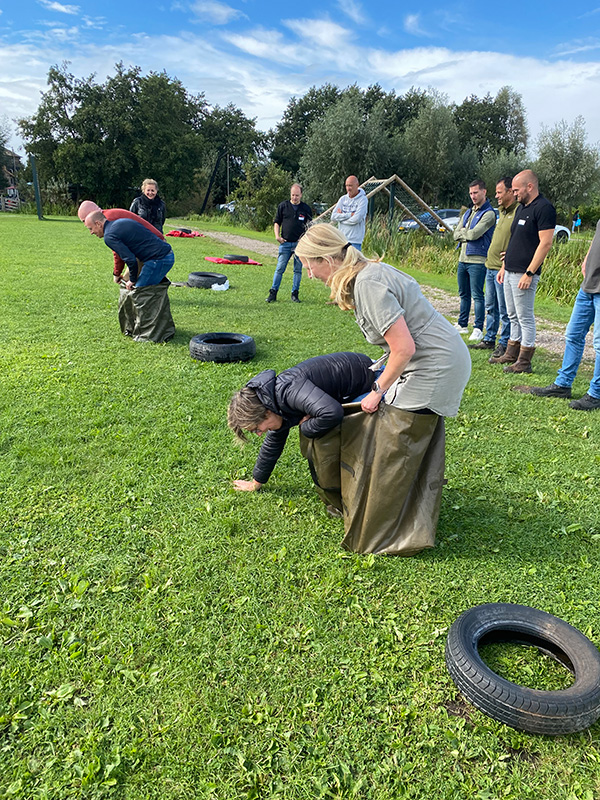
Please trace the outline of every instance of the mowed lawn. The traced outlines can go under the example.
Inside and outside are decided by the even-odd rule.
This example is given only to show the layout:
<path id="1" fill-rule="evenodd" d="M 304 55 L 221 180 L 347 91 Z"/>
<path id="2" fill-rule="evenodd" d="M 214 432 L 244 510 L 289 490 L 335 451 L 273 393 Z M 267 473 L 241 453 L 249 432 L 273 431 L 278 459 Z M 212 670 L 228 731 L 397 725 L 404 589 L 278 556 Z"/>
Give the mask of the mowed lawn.
<path id="1" fill-rule="evenodd" d="M 224 266 L 232 287 L 226 292 L 172 287 L 169 297 L 178 334 L 166 345 L 136 344 L 119 333 L 111 252 L 76 219 L 1 215 L 0 444 L 0 798 L 119 798 L 130 800 L 294 798 L 542 799 L 589 800 L 600 798 L 600 723 L 577 735 L 549 738 L 519 733 L 488 718 L 462 701 L 444 666 L 445 632 L 462 610 L 483 602 L 530 604 L 564 618 L 600 645 L 599 562 L 600 413 L 572 412 L 564 401 L 539 399 L 509 391 L 516 383 L 548 384 L 558 363 L 538 352 L 533 376 L 505 376 L 479 352 L 458 418 L 447 421 L 447 468 L 437 547 L 410 559 L 362 556 L 341 551 L 342 521 L 329 518 L 315 493 L 294 432 L 269 484 L 259 494 L 234 493 L 232 479 L 250 476 L 259 441 L 238 449 L 225 423 L 230 395 L 263 368 L 282 370 L 310 356 L 345 349 L 380 354 L 365 343 L 351 315 L 327 304 L 327 288 L 303 277 L 300 306 L 290 302 L 291 264 L 276 304 L 265 304 L 275 260 L 262 257 L 263 266 Z M 257 356 L 247 364 L 195 363 L 188 354 L 189 338 L 208 331 L 241 332 L 256 338 Z M 508 647 L 493 656 L 511 679 L 540 688 L 558 688 L 566 678 L 551 661 L 524 648 Z M 220 256 L 232 249 L 208 239 L 175 239 L 172 280 L 185 281 L 190 271 L 216 269 L 203 256 Z M 574 395 L 584 394 L 592 371 L 588 364 L 577 378 Z"/>

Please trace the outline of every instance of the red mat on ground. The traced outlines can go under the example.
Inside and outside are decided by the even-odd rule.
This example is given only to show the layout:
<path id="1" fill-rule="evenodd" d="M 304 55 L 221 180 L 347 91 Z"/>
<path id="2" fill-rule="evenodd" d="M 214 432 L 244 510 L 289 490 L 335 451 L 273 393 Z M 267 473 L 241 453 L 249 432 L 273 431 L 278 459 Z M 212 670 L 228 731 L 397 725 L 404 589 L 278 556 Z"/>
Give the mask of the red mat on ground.
<path id="1" fill-rule="evenodd" d="M 167 232 L 166 236 L 181 237 L 188 238 L 199 237 L 203 237 L 206 235 L 199 232 L 193 231 L 189 232 L 185 232 L 180 230 L 172 230 Z"/>
<path id="2" fill-rule="evenodd" d="M 214 257 L 206 257 L 204 259 L 214 263 L 221 264 L 242 264 L 259 265 L 263 263 L 254 261 L 249 259 L 248 261 L 230 260 Z"/>

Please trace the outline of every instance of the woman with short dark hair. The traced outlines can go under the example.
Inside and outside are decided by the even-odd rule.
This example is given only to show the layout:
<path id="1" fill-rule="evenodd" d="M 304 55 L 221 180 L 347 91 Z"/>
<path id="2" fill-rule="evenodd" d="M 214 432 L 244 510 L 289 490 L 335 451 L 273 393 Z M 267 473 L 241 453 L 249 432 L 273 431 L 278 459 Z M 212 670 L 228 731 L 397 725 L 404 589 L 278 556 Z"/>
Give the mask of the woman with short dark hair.
<path id="1" fill-rule="evenodd" d="M 253 480 L 235 480 L 234 485 L 237 490 L 255 491 L 267 482 L 284 448 L 291 428 L 298 425 L 306 438 L 319 438 L 341 423 L 344 415 L 341 403 L 350 401 L 369 390 L 373 381 L 372 359 L 362 353 L 342 352 L 311 358 L 277 375 L 274 370 L 264 370 L 233 396 L 228 411 L 228 425 L 241 441 L 246 441 L 245 432 L 265 435 L 253 472 Z"/>

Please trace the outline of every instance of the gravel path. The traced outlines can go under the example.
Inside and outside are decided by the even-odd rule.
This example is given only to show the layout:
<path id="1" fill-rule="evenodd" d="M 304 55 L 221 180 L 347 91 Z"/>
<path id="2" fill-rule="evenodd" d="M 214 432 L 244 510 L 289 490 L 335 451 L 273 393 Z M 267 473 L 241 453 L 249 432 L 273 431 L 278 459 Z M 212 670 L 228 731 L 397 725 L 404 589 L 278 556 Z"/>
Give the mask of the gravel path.
<path id="1" fill-rule="evenodd" d="M 561 357 L 564 349 L 564 325 L 536 317 L 537 327 L 537 345 L 555 356 Z M 278 245 L 228 233 L 211 231 L 200 231 L 207 236 L 232 246 L 234 248 L 247 250 L 264 255 L 276 257 L 278 253 Z M 459 300 L 458 296 L 438 288 L 422 286 L 422 290 L 424 294 L 438 311 L 453 320 L 458 317 L 459 309 Z M 596 358 L 592 345 L 592 334 L 588 333 L 583 359 L 592 361 Z"/>

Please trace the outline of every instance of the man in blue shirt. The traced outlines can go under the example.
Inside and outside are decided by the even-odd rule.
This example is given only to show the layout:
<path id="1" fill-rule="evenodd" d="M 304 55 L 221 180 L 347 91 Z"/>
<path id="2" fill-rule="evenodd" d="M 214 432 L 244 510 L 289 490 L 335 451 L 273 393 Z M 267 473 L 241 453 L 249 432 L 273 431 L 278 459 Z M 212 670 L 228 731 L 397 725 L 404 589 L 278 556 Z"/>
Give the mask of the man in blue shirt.
<path id="1" fill-rule="evenodd" d="M 125 286 L 129 290 L 159 284 L 174 265 L 174 254 L 170 245 L 148 230 L 139 222 L 129 219 L 107 220 L 102 211 L 94 211 L 86 217 L 85 224 L 91 234 L 104 239 L 105 244 L 120 256 L 129 268 L 129 279 Z"/>

